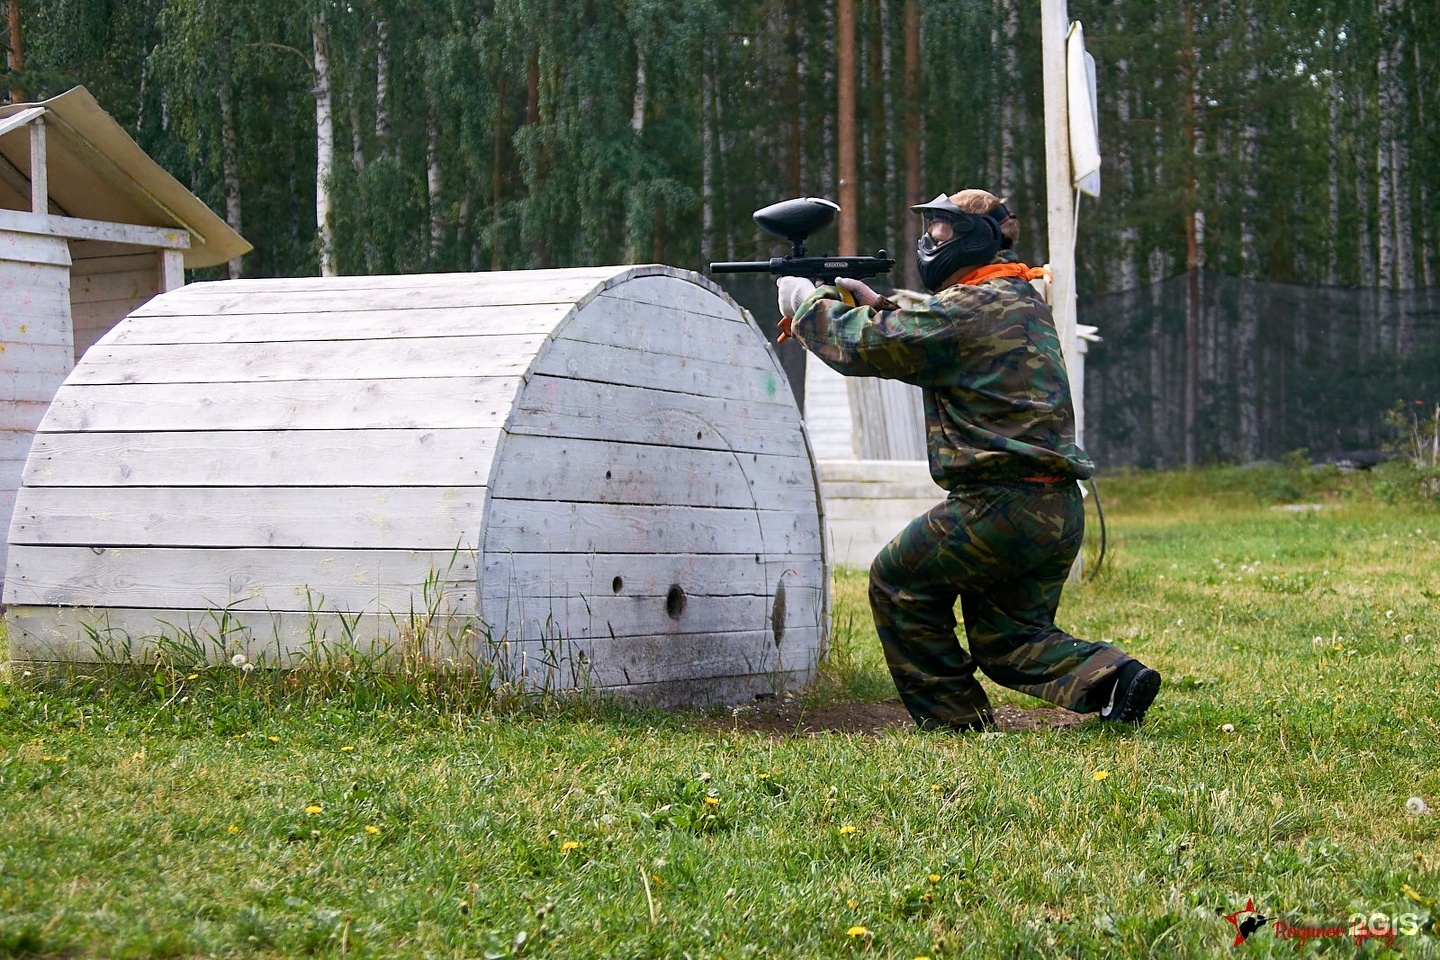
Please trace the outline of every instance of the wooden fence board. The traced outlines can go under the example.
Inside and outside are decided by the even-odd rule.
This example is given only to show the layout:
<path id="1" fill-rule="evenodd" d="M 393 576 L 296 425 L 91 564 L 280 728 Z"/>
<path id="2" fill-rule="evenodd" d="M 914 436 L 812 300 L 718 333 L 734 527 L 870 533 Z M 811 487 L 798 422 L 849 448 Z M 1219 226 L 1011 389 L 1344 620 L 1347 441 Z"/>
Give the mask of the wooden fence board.
<path id="1" fill-rule="evenodd" d="M 76 384 L 250 382 L 467 376 L 482 371 L 490 375 L 519 375 L 527 369 L 544 337 L 533 334 L 489 337 L 461 337 L 270 344 L 193 344 L 134 346 L 99 343 L 86 354 L 86 362 L 71 379 Z"/>
<path id="2" fill-rule="evenodd" d="M 24 489 L 16 504 L 12 543 L 93 546 L 273 546 L 327 548 L 430 549 L 474 548 L 482 517 L 485 489 L 481 487 L 429 488 L 127 488 L 45 487 Z"/>
<path id="3" fill-rule="evenodd" d="M 32 605 L 179 608 L 196 605 L 217 609 L 344 613 L 426 610 L 433 602 L 451 610 L 475 611 L 474 554 L 388 550 L 216 549 L 117 547 L 95 550 L 88 547 L 15 547 L 5 579 L 7 604 Z"/>
<path id="4" fill-rule="evenodd" d="M 25 480 L 28 486 L 166 486 L 283 487 L 287 486 L 388 487 L 470 487 L 486 485 L 499 431 L 478 429 L 413 430 L 322 430 L 107 433 L 41 433 L 36 439 Z"/>
<path id="5" fill-rule="evenodd" d="M 509 415 L 521 379 L 513 376 L 471 376 L 215 383 L 187 389 L 171 384 L 67 385 L 56 397 L 41 428 L 45 431 L 205 430 L 212 431 L 267 429 L 435 429 L 500 427 Z"/>

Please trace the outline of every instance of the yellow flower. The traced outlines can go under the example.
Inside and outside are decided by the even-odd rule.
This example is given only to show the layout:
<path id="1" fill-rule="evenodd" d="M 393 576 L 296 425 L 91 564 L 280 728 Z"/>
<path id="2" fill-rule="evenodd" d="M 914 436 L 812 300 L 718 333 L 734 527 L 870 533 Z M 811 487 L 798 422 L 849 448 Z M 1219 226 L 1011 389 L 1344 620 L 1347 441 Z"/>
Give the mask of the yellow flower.
<path id="1" fill-rule="evenodd" d="M 355 750 L 354 746 L 350 745 L 346 745 L 341 747 L 340 748 L 341 752 L 351 752 Z"/>
<path id="2" fill-rule="evenodd" d="M 770 775 L 767 773 L 761 773 L 757 775 L 757 779 L 763 780 L 768 779 Z"/>
<path id="3" fill-rule="evenodd" d="M 847 904 L 850 909 L 857 909 L 859 905 L 857 900 L 851 899 L 847 900 Z"/>
<path id="4" fill-rule="evenodd" d="M 712 806 L 719 806 L 720 800 L 716 797 L 708 796 L 704 798 L 704 804 Z"/>
<path id="5" fill-rule="evenodd" d="M 1108 776 L 1108 772 L 1104 770 L 1097 770 L 1093 775 L 1093 780 L 1097 782 L 1105 780 Z"/>
<path id="6" fill-rule="evenodd" d="M 843 835 L 848 835 L 856 833 L 856 827 L 847 824 L 840 827 L 838 832 Z"/>
<path id="7" fill-rule="evenodd" d="M 277 736 L 270 736 L 267 738 L 270 742 L 274 742 L 276 743 L 280 742 L 280 738 Z"/>
<path id="8" fill-rule="evenodd" d="M 305 809 L 305 813 L 308 815 L 315 815 L 322 812 L 322 807 L 317 804 L 310 804 Z"/>
<path id="9" fill-rule="evenodd" d="M 562 854 L 567 853 L 580 847 L 580 843 L 576 841 L 564 841 L 561 846 L 561 850 Z"/>
<path id="10" fill-rule="evenodd" d="M 238 834 L 240 831 L 240 826 L 232 824 L 227 827 L 227 832 L 231 834 Z"/>
<path id="11" fill-rule="evenodd" d="M 372 825 L 367 825 L 365 828 L 366 833 L 373 835 L 378 835 L 382 832 L 379 827 Z"/>
<path id="12" fill-rule="evenodd" d="M 197 674 L 191 674 L 186 677 L 187 680 L 193 680 L 198 678 L 200 676 Z"/>
<path id="13" fill-rule="evenodd" d="M 849 928 L 846 932 L 849 937 L 856 938 L 867 937 L 871 935 L 871 931 L 864 926 L 856 925 Z"/>
<path id="14" fill-rule="evenodd" d="M 939 874 L 932 873 L 928 875 L 928 879 L 931 884 L 935 884 L 939 883 L 942 878 Z"/>

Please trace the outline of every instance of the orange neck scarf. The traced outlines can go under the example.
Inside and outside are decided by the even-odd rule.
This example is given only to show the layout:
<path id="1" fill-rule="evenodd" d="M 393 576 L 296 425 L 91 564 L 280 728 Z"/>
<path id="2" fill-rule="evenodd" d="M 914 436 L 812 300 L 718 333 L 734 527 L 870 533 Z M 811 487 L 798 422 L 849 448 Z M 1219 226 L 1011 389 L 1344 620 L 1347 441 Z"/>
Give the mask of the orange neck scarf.
<path id="1" fill-rule="evenodd" d="M 956 282 L 960 285 L 976 285 L 992 279 L 1012 277 L 1031 280 L 1043 277 L 1047 281 L 1051 280 L 1051 272 L 1043 267 L 1032 267 L 1020 262 L 1006 262 L 981 266 L 964 275 Z"/>

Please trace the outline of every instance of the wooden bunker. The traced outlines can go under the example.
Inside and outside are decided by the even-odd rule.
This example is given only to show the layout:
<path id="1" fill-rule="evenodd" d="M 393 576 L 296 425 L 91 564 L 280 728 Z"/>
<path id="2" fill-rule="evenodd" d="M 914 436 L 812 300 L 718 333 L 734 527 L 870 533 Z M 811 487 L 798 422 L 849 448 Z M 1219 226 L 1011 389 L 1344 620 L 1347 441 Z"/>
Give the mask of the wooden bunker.
<path id="1" fill-rule="evenodd" d="M 48 101 L 0 105 L 0 532 L 8 528 L 16 490 L 35 429 L 53 395 L 80 356 L 109 329 L 154 294 L 183 285 L 184 269 L 211 266 L 242 255 L 250 246 L 144 152 L 81 86 Z M 5 546 L 0 541 L 0 579 L 5 575 Z"/>
<path id="2" fill-rule="evenodd" d="M 64 382 L 39 427 L 16 501 L 4 598 L 13 660 L 34 661 L 143 657 L 166 643 L 198 638 L 210 656 L 289 666 L 301 655 L 409 653 L 495 665 L 500 678 L 559 688 L 582 686 L 664 704 L 729 702 L 808 680 L 827 640 L 828 582 L 816 464 L 782 367 L 751 318 L 717 287 L 692 273 L 658 265 L 476 274 L 231 281 L 193 284 L 152 299 L 91 348 Z"/>

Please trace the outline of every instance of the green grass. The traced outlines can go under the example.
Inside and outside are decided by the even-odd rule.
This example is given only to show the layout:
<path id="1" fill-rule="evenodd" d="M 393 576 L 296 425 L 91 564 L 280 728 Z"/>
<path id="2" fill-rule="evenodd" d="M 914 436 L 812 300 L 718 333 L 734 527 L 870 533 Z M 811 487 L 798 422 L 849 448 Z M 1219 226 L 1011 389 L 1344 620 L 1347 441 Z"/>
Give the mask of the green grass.
<path id="1" fill-rule="evenodd" d="M 0 688 L 0 956 L 897 957 L 1195 957 L 1296 955 L 1270 924 L 1239 949 L 1223 917 L 1247 904 L 1292 926 L 1345 926 L 1356 913 L 1414 914 L 1427 929 L 1394 940 L 1406 956 L 1440 956 L 1440 816 L 1406 813 L 1412 795 L 1440 808 L 1440 512 L 1422 500 L 1386 502 L 1377 479 L 1290 468 L 1119 476 L 1102 482 L 1110 544 L 1098 578 L 1068 590 L 1060 621 L 1080 636 L 1112 640 L 1162 670 L 1168 681 L 1143 731 L 1081 728 L 1000 736 L 897 733 L 772 739 L 731 729 L 725 719 L 587 704 L 492 705 L 378 677 L 318 677 L 311 688 L 246 680 L 234 668 L 170 665 L 138 684 L 119 672 L 46 684 L 11 674 Z M 834 652 L 809 701 L 891 696 L 867 614 L 862 574 L 836 573 Z M 1349 941 L 1311 940 L 1304 952 L 1352 955 Z M 1271 509 L 1287 501 L 1324 504 L 1319 512 Z M 1036 702 L 991 688 L 998 703 Z"/>

